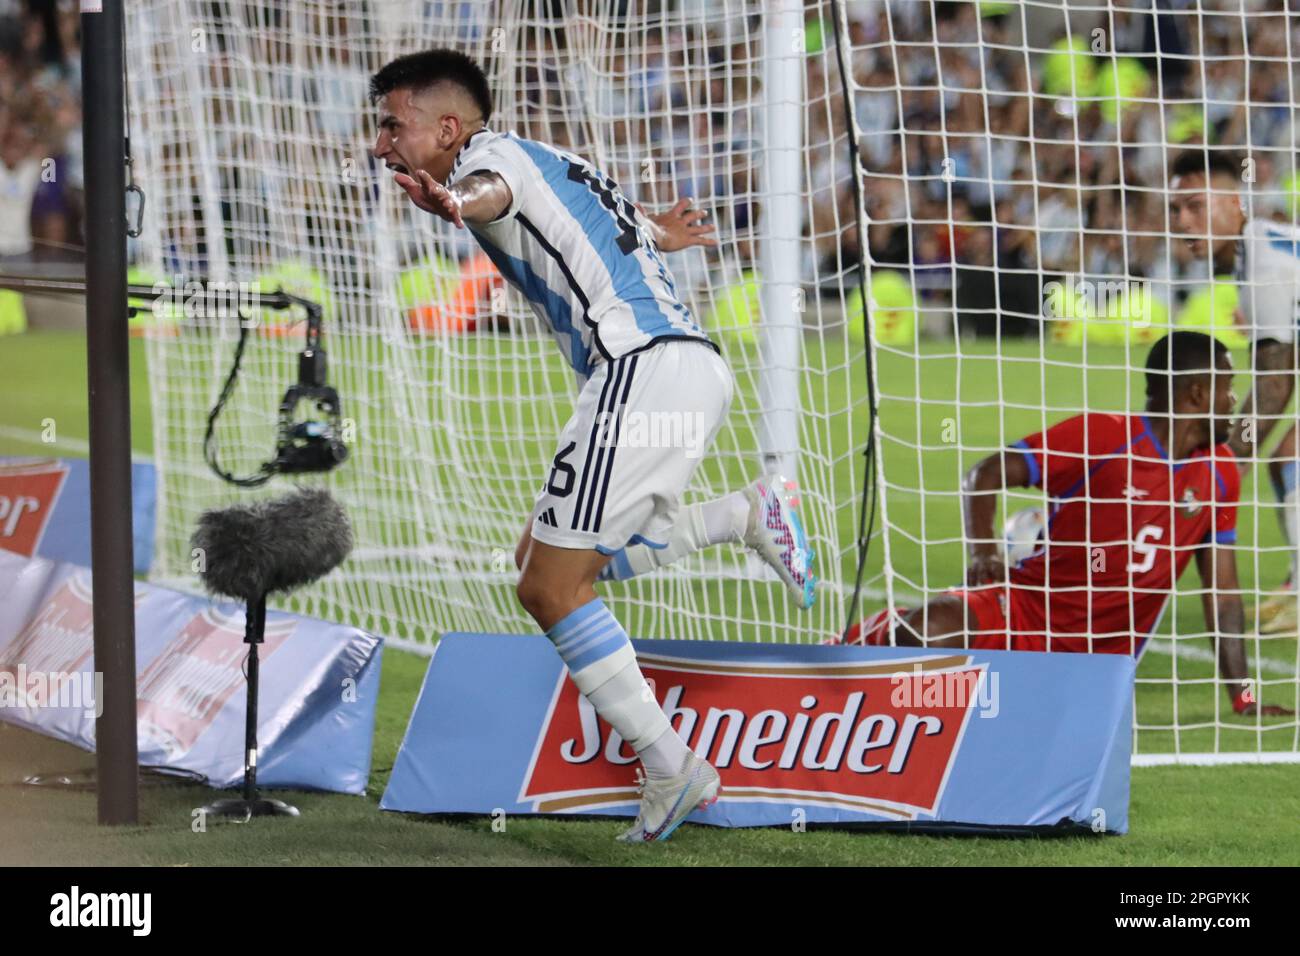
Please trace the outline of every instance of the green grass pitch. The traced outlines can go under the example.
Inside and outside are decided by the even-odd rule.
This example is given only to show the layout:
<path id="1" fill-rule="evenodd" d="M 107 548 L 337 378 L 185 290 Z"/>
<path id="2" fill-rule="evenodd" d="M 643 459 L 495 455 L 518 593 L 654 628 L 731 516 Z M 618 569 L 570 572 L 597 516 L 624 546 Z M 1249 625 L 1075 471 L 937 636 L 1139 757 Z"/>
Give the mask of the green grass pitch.
<path id="1" fill-rule="evenodd" d="M 943 838 L 819 831 L 728 831 L 686 826 L 666 845 L 634 849 L 613 843 L 619 822 L 509 819 L 500 833 L 486 820 L 439 822 L 381 813 L 376 809 L 426 666 L 426 659 L 391 649 L 385 653 L 370 786 L 364 798 L 317 794 L 289 794 L 305 815 L 300 819 L 192 830 L 191 810 L 214 796 L 204 788 L 176 785 L 143 787 L 140 827 L 108 830 L 96 826 L 93 794 L 16 786 L 23 775 L 91 766 L 93 758 L 73 748 L 0 724 L 0 864 L 317 864 L 658 865 L 1293 865 L 1300 861 L 1300 765 L 1134 769 L 1130 834 L 1124 837 L 1076 837 L 1052 839 Z M 935 343 L 920 361 L 884 356 L 879 370 L 885 394 L 926 396 L 920 410 L 898 403 L 885 408 L 886 431 L 902 440 L 886 446 L 891 483 L 905 487 L 923 476 L 926 489 L 951 489 L 962 451 L 941 437 L 949 419 L 966 448 L 991 446 L 1039 427 L 1040 414 L 1031 410 L 1046 395 L 1051 405 L 1117 409 L 1141 387 L 1120 369 L 1098 372 L 1098 364 L 1123 365 L 1124 352 L 1092 352 L 1086 384 L 1076 353 L 1061 352 L 1043 375 L 1034 361 L 1037 345 L 1004 345 L 1003 356 L 1024 357 L 1024 365 L 994 363 L 992 347 L 963 345 L 962 377 L 956 377 L 952 343 Z M 85 339 L 75 334 L 35 333 L 0 341 L 0 454 L 68 454 L 86 436 Z M 1205 685 L 1183 685 L 1176 700 L 1167 685 L 1144 684 L 1139 693 L 1139 708 L 1151 724 L 1177 713 L 1180 725 L 1205 720 L 1212 726 L 1182 732 L 1182 750 L 1221 748 L 1253 748 L 1255 731 L 1214 729 L 1215 690 Z M 890 500 L 891 518 L 901 525 L 923 522 L 930 540 L 958 534 L 954 498 L 896 494 Z M 151 443 L 144 349 L 138 340 L 133 343 L 134 446 L 147 453 Z M 1147 654 L 1139 674 L 1142 678 L 1212 676 L 1210 664 L 1164 654 Z M 960 551 L 941 545 L 926 555 L 931 587 L 960 577 Z M 1274 521 L 1246 506 L 1240 520 L 1243 543 L 1278 543 Z M 1177 601 L 1162 630 L 1188 633 L 1201 629 L 1198 602 L 1189 597 Z M 22 437 L 41 430 L 45 419 L 55 419 L 60 439 L 74 444 L 57 449 Z M 919 579 L 921 553 L 898 544 L 897 568 L 905 577 Z M 1242 561 L 1243 580 L 1275 585 L 1276 569 Z M 1252 652 L 1294 663 L 1295 641 L 1275 641 Z M 1173 732 L 1152 732 L 1141 743 L 1142 750 L 1171 750 Z M 1265 736 L 1265 747 L 1292 750 L 1291 732 Z M 919 456 L 909 442 L 928 446 Z M 1242 498 L 1254 498 L 1249 481 Z"/>

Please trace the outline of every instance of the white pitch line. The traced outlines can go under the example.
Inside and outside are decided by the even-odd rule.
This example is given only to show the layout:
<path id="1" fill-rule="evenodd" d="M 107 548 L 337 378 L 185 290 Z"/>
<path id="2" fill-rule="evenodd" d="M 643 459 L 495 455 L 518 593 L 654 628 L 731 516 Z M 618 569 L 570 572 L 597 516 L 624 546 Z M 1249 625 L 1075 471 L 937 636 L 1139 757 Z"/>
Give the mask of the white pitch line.
<path id="1" fill-rule="evenodd" d="M 1158 766 L 1202 766 L 1288 764 L 1300 763 L 1300 753 L 1285 751 L 1262 752 L 1252 751 L 1248 752 L 1162 754 L 1134 754 L 1131 758 L 1131 765 L 1136 768 Z"/>
<path id="2" fill-rule="evenodd" d="M 85 439 L 70 437 L 61 437 L 52 442 L 46 441 L 40 431 L 5 425 L 0 425 L 0 438 L 6 438 L 37 446 L 45 446 L 53 450 L 59 450 L 87 458 L 90 450 L 89 444 Z M 152 463 L 152 456 L 132 450 L 131 459 L 133 463 Z"/>
<path id="3" fill-rule="evenodd" d="M 1181 641 L 1176 644 L 1169 639 L 1156 638 L 1151 641 L 1149 651 L 1178 657 L 1199 662 L 1212 663 L 1217 661 L 1216 656 L 1206 648 L 1195 646 L 1188 646 Z M 1293 678 L 1298 675 L 1295 666 L 1283 661 L 1261 656 L 1257 659 L 1259 670 Z M 1244 636 L 1249 640 L 1249 635 Z"/>

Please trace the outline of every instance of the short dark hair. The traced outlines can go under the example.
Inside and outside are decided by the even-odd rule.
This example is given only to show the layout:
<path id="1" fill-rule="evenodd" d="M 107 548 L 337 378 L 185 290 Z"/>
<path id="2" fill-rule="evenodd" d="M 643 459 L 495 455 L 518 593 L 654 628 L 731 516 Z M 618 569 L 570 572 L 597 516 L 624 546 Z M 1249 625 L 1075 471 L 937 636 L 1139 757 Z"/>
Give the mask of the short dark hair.
<path id="1" fill-rule="evenodd" d="M 395 89 L 406 88 L 422 91 L 440 82 L 452 82 L 464 89 L 473 99 L 481 111 L 484 123 L 491 117 L 493 104 L 488 80 L 482 68 L 468 55 L 452 49 L 440 48 L 405 55 L 389 62 L 370 78 L 369 93 L 372 104 Z"/>
<path id="2" fill-rule="evenodd" d="M 1171 398 L 1171 379 L 1173 393 L 1179 392 L 1199 376 L 1209 376 L 1229 351 L 1221 340 L 1205 333 L 1187 330 L 1178 330 L 1164 336 L 1152 346 L 1146 361 L 1146 395 L 1149 407 L 1168 409 Z"/>
<path id="3" fill-rule="evenodd" d="M 1239 158 L 1231 151 L 1220 149 L 1194 148 L 1185 150 L 1176 157 L 1170 169 L 1170 178 L 1191 175 L 1201 175 L 1207 178 L 1218 172 L 1240 180 L 1243 170 L 1243 165 Z"/>

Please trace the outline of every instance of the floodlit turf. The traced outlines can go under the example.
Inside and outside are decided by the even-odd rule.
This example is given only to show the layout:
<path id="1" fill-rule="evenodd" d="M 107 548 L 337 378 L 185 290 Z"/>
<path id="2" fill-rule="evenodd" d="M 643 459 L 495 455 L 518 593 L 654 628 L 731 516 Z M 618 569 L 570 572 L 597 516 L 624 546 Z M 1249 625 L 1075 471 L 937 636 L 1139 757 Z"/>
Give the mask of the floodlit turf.
<path id="1" fill-rule="evenodd" d="M 0 338 L 0 454 L 81 457 L 73 453 L 88 437 L 87 354 L 85 337 L 81 333 L 45 332 Z M 143 339 L 131 340 L 132 404 L 132 449 L 148 454 L 152 447 L 152 425 Z"/>
<path id="2" fill-rule="evenodd" d="M 312 794 L 289 795 L 305 814 L 300 820 L 261 820 L 247 826 L 209 826 L 205 833 L 193 833 L 191 810 L 214 797 L 201 787 L 149 786 L 142 791 L 142 826 L 118 831 L 96 827 L 94 795 L 14 786 L 26 774 L 87 766 L 92 759 L 78 750 L 0 724 L 0 863 L 311 864 L 824 864 L 1267 865 L 1300 863 L 1300 766 L 1136 769 L 1133 774 L 1132 831 L 1127 837 L 1011 840 L 925 837 L 835 832 L 723 831 L 687 826 L 668 845 L 632 849 L 612 842 L 619 823 L 508 819 L 501 834 L 486 821 L 436 822 L 380 813 L 376 807 L 428 662 L 390 649 L 385 655 L 370 792 L 365 798 Z M 916 411 L 901 401 L 886 408 L 888 430 L 897 436 L 935 446 L 920 456 L 903 444 L 888 449 L 891 484 L 904 485 L 924 473 L 927 489 L 955 488 L 954 477 L 969 456 L 942 442 L 944 419 L 953 418 L 964 445 L 979 448 L 1033 430 L 1040 415 L 1031 410 L 1045 392 L 1056 407 L 1078 407 L 1084 395 L 1082 377 L 1064 364 L 1051 370 L 1051 388 L 1039 373 L 1001 374 L 968 360 L 958 381 L 946 345 L 931 346 L 922 361 L 886 357 L 881 364 L 882 390 L 901 397 L 921 392 L 931 401 Z M 80 335 L 43 333 L 0 339 L 0 454 L 69 454 L 86 435 L 85 342 Z M 1187 685 L 1178 693 L 1178 722 L 1207 721 L 1211 727 L 1181 733 L 1184 750 L 1232 746 L 1253 747 L 1256 734 L 1250 722 L 1221 714 L 1222 703 L 1209 686 Z M 151 445 L 146 371 L 141 343 L 133 342 L 133 433 L 136 450 L 147 453 Z M 1118 408 L 1135 387 L 1124 372 L 1100 373 L 1093 367 L 1087 392 L 1095 407 Z M 1148 653 L 1140 677 L 1210 677 L 1210 663 Z M 1150 722 L 1172 721 L 1175 700 L 1167 684 L 1143 684 L 1138 707 Z M 933 539 L 956 533 L 955 499 L 936 496 L 925 505 L 926 534 Z M 1242 508 L 1242 542 L 1278 543 L 1275 525 Z M 896 494 L 887 502 L 895 523 L 920 527 L 921 497 Z M 1181 635 L 1201 630 L 1197 602 L 1183 599 L 1165 621 Z M 941 547 L 927 558 L 932 588 L 959 573 L 957 559 Z M 921 579 L 921 551 L 895 544 L 899 570 L 906 578 Z M 1295 664 L 1295 640 L 1269 641 L 1263 655 Z M 1172 733 L 1151 732 L 1142 742 L 1142 750 L 1171 750 Z M 1294 750 L 1293 730 L 1265 736 L 1266 746 Z M 1247 561 L 1241 571 L 1248 584 L 1277 574 Z M 47 419 L 53 419 L 61 446 L 39 441 Z M 1122 351 L 1090 355 L 1091 360 L 1123 364 Z M 1036 345 L 1013 345 L 1004 354 L 1035 355 Z"/>

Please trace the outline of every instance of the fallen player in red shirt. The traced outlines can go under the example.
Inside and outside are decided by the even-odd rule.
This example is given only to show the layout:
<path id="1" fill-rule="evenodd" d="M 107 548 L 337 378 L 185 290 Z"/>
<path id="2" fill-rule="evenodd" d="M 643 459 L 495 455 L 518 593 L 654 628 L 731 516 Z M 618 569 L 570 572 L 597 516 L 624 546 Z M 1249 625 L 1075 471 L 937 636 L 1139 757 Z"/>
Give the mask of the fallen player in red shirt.
<path id="1" fill-rule="evenodd" d="M 846 643 L 891 644 L 908 645 L 1013 650 L 1125 653 L 1139 656 L 1164 611 L 1179 575 L 1194 555 L 1205 590 L 1202 596 L 1206 624 L 1235 713 L 1252 715 L 1258 706 L 1249 683 L 1243 642 L 1244 618 L 1234 547 L 1240 475 L 1227 441 L 1236 404 L 1231 356 L 1221 342 L 1201 333 L 1179 330 L 1154 344 L 1146 362 L 1147 402 L 1143 415 L 1089 413 L 1072 417 L 981 461 L 967 473 L 963 486 L 966 534 L 971 543 L 966 587 L 955 589 L 919 608 L 894 614 L 888 607 L 848 631 Z M 999 490 L 1011 487 L 1039 487 L 1051 498 L 1044 541 L 1032 554 L 1007 569 L 993 526 Z M 1292 710 L 1264 705 L 1264 715 L 1289 715 Z"/>

